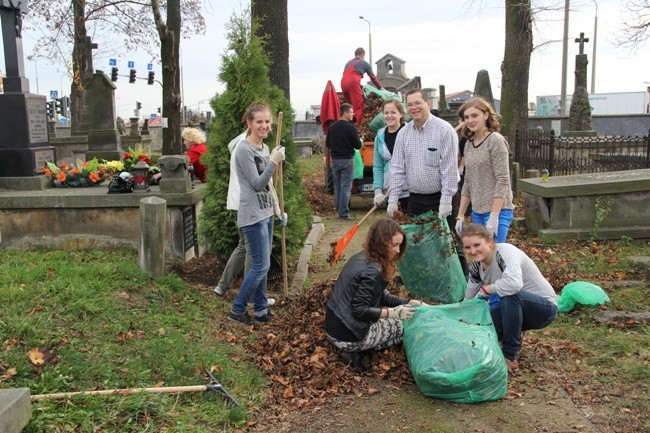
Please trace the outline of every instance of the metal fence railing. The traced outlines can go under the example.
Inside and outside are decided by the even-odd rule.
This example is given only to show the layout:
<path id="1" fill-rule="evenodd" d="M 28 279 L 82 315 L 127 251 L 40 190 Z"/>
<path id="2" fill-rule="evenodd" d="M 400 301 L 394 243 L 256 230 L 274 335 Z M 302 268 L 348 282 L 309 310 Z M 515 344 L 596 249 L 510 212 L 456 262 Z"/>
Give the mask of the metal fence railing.
<path id="1" fill-rule="evenodd" d="M 534 130 L 516 131 L 515 138 L 515 162 L 518 162 L 522 173 L 529 169 L 548 169 L 551 175 L 564 175 L 628 170 L 650 168 L 650 131 L 645 137 L 633 136 L 596 136 L 590 137 L 556 136 L 554 131 L 545 132 Z"/>

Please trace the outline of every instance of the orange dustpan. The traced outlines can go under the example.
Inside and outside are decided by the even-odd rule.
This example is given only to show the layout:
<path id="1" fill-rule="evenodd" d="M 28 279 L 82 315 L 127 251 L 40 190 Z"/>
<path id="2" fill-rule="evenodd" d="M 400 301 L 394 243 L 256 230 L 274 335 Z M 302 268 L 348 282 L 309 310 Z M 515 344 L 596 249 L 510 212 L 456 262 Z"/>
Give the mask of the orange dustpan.
<path id="1" fill-rule="evenodd" d="M 331 243 L 331 247 L 330 264 L 332 266 L 336 263 L 341 256 L 344 250 L 357 232 L 362 223 L 377 209 L 377 206 L 373 206 L 364 217 L 341 238 L 338 241 Z"/>

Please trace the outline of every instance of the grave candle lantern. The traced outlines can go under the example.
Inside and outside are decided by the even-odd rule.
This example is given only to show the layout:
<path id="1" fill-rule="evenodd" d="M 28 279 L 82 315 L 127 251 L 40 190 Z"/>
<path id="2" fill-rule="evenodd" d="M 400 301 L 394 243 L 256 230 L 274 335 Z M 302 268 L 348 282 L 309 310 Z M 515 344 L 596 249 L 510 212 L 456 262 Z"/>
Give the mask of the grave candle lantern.
<path id="1" fill-rule="evenodd" d="M 144 160 L 140 160 L 131 168 L 131 173 L 134 179 L 134 190 L 141 192 L 149 192 L 149 178 L 148 176 L 149 166 Z"/>

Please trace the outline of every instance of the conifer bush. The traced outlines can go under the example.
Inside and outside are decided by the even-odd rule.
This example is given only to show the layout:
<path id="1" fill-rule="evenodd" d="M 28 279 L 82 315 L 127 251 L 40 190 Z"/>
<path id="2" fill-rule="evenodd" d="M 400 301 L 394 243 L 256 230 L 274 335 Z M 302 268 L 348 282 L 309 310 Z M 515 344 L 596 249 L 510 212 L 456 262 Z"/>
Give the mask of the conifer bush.
<path id="1" fill-rule="evenodd" d="M 226 209 L 226 204 L 230 170 L 230 155 L 227 144 L 246 129 L 241 119 L 245 110 L 253 101 L 262 100 L 268 103 L 271 108 L 274 123 L 272 133 L 265 142 L 271 149 L 275 146 L 277 129 L 277 113 L 283 111 L 281 138 L 286 149 L 286 159 L 283 165 L 284 207 L 289 217 L 286 229 L 287 254 L 291 255 L 297 252 L 302 245 L 311 222 L 311 211 L 302 182 L 300 171 L 296 163 L 296 150 L 291 134 L 294 114 L 288 99 L 280 88 L 271 84 L 268 75 L 270 61 L 264 50 L 264 41 L 255 35 L 256 23 L 251 23 L 250 10 L 245 10 L 241 16 L 234 15 L 226 26 L 228 45 L 221 57 L 222 65 L 218 77 L 225 86 L 225 90 L 215 95 L 211 101 L 214 116 L 207 145 L 210 151 L 202 157 L 207 164 L 210 172 L 206 187 L 207 193 L 199 222 L 199 234 L 209 247 L 209 251 L 224 259 L 228 257 L 238 240 L 236 222 L 231 212 Z M 274 256 L 280 257 L 280 229 L 274 230 Z"/>

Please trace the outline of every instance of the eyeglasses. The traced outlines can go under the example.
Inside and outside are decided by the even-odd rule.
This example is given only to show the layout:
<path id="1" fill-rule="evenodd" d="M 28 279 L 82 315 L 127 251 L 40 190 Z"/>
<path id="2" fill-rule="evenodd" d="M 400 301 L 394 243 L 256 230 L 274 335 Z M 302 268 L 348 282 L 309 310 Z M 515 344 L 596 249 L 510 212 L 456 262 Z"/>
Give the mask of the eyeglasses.
<path id="1" fill-rule="evenodd" d="M 407 108 L 419 107 L 420 106 L 424 104 L 424 102 L 425 101 L 419 100 L 409 103 L 407 103 Z"/>

